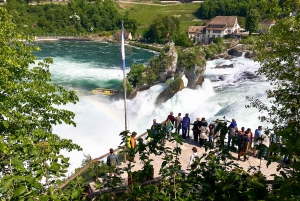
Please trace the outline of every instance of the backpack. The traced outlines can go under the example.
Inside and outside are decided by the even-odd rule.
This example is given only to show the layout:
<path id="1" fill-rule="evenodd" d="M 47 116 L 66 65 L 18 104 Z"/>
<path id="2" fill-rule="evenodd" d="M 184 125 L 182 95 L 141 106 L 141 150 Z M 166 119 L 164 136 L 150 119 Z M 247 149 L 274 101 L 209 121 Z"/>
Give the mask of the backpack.
<path id="1" fill-rule="evenodd" d="M 116 159 L 116 155 L 115 154 L 111 154 L 110 157 L 109 166 L 114 167 L 117 165 Z"/>
<path id="2" fill-rule="evenodd" d="M 240 150 L 245 150 L 247 148 L 248 140 L 248 136 L 246 135 L 242 135 L 240 148 L 242 149 Z"/>
<path id="3" fill-rule="evenodd" d="M 202 126 L 201 125 L 200 132 L 200 138 L 203 139 L 207 139 L 207 131 L 206 127 Z"/>

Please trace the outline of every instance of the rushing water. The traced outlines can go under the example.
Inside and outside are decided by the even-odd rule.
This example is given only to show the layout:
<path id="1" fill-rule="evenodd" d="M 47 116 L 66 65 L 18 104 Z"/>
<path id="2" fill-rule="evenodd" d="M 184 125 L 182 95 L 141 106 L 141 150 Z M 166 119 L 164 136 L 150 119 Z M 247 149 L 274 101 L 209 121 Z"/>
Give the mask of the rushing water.
<path id="1" fill-rule="evenodd" d="M 78 126 L 61 125 L 55 126 L 54 131 L 62 137 L 71 139 L 83 148 L 83 152 L 64 153 L 70 157 L 71 171 L 80 166 L 84 153 L 89 154 L 94 158 L 108 152 L 109 148 L 116 148 L 120 142 L 119 133 L 124 130 L 124 101 L 112 101 L 107 97 L 100 95 L 92 95 L 88 92 L 96 87 L 111 88 L 119 88 L 122 78 L 122 72 L 119 67 L 120 61 L 120 49 L 118 45 L 104 43 L 86 42 L 39 42 L 42 51 L 36 54 L 39 60 L 51 56 L 54 60 L 54 64 L 50 68 L 52 75 L 52 81 L 77 92 L 80 100 L 75 106 L 71 104 L 63 107 L 76 113 L 75 121 Z M 186 88 L 179 92 L 170 100 L 158 107 L 154 105 L 155 99 L 166 86 L 165 84 L 156 85 L 145 91 L 139 92 L 134 100 L 128 100 L 128 122 L 130 131 L 136 131 L 140 134 L 151 127 L 153 117 L 159 121 L 164 121 L 170 111 L 190 114 L 192 122 L 198 117 L 205 117 L 209 123 L 216 118 L 224 118 L 228 119 L 235 118 L 239 127 L 249 127 L 253 130 L 263 123 L 258 121 L 259 112 L 254 108 L 246 109 L 245 105 L 249 103 L 244 97 L 250 96 L 266 102 L 265 90 L 271 87 L 262 76 L 250 79 L 245 78 L 245 73 L 252 75 L 259 68 L 259 64 L 250 59 L 240 57 L 229 60 L 219 59 L 207 62 L 204 85 L 195 91 Z M 126 46 L 126 66 L 130 67 L 132 63 L 146 63 L 156 53 L 137 48 Z M 227 65 L 232 63 L 235 68 L 216 69 L 216 65 Z"/>

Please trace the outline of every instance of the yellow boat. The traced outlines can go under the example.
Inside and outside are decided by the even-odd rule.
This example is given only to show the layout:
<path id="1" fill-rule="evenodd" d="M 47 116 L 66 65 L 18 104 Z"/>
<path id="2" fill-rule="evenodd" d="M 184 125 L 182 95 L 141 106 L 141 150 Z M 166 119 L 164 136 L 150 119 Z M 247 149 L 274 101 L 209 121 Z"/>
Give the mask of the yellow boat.
<path id="1" fill-rule="evenodd" d="M 115 94 L 119 92 L 118 91 L 113 89 L 95 88 L 97 89 L 94 89 L 90 92 L 93 94 L 97 94 L 108 95 L 110 96 Z"/>

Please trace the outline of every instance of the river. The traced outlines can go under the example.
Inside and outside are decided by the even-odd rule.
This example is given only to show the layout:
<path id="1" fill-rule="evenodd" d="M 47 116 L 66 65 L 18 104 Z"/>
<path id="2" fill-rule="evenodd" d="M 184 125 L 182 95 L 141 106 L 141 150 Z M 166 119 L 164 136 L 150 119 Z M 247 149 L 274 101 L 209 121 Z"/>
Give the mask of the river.
<path id="1" fill-rule="evenodd" d="M 61 137 L 71 139 L 83 148 L 83 152 L 62 152 L 71 158 L 69 172 L 80 166 L 83 158 L 83 153 L 89 154 L 94 158 L 108 152 L 110 148 L 116 148 L 120 143 L 119 133 L 124 130 L 124 101 L 112 101 L 106 96 L 89 94 L 91 90 L 98 87 L 109 88 L 119 88 L 122 78 L 122 72 L 120 68 L 120 47 L 116 44 L 92 42 L 47 42 L 37 42 L 41 48 L 41 52 L 36 53 L 38 60 L 51 56 L 55 61 L 50 67 L 53 82 L 76 91 L 80 100 L 76 105 L 70 104 L 61 108 L 73 111 L 76 115 L 75 120 L 77 127 L 62 124 L 54 127 L 53 131 Z M 265 90 L 271 87 L 264 77 L 254 75 L 260 64 L 242 56 L 231 60 L 219 59 L 208 61 L 204 75 L 205 79 L 203 86 L 195 90 L 186 88 L 179 92 L 170 100 L 158 107 L 154 105 L 155 99 L 166 86 L 165 84 L 156 85 L 145 91 L 139 92 L 135 98 L 128 101 L 128 127 L 130 131 L 137 131 L 139 135 L 151 126 L 153 117 L 159 122 L 164 121 L 171 110 L 176 115 L 180 112 L 184 114 L 189 112 L 192 122 L 198 117 L 205 117 L 209 123 L 217 118 L 221 119 L 224 117 L 229 120 L 235 118 L 239 128 L 243 126 L 247 128 L 256 129 L 258 125 L 267 126 L 258 121 L 259 111 L 253 108 L 246 109 L 244 105 L 249 104 L 245 97 L 249 96 L 267 102 Z M 128 71 L 132 63 L 147 63 L 150 58 L 157 54 L 154 52 L 133 47 L 125 46 L 126 64 Z M 216 69 L 215 66 L 233 64 L 233 68 Z M 255 78 L 249 79 L 249 75 Z M 187 80 L 183 78 L 186 85 Z"/>

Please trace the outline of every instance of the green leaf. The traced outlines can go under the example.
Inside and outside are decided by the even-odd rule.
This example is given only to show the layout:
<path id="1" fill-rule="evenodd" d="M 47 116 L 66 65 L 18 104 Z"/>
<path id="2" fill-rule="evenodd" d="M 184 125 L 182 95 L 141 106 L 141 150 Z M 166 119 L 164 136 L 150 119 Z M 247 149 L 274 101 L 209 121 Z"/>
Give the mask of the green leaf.
<path id="1" fill-rule="evenodd" d="M 53 162 L 52 164 L 51 162 L 51 167 L 49 167 L 53 170 L 58 171 L 60 168 L 60 164 L 59 164 L 55 162 Z"/>
<path id="2" fill-rule="evenodd" d="M 9 180 L 5 180 L 3 186 L 3 193 L 7 192 L 12 185 L 13 179 L 7 179 Z"/>
<path id="3" fill-rule="evenodd" d="M 27 189 L 26 186 L 21 186 L 17 188 L 14 192 L 13 197 L 17 197 L 26 192 Z"/>
<path id="4" fill-rule="evenodd" d="M 7 147 L 5 143 L 1 143 L 0 146 L 0 151 L 6 153 L 7 153 Z"/>

